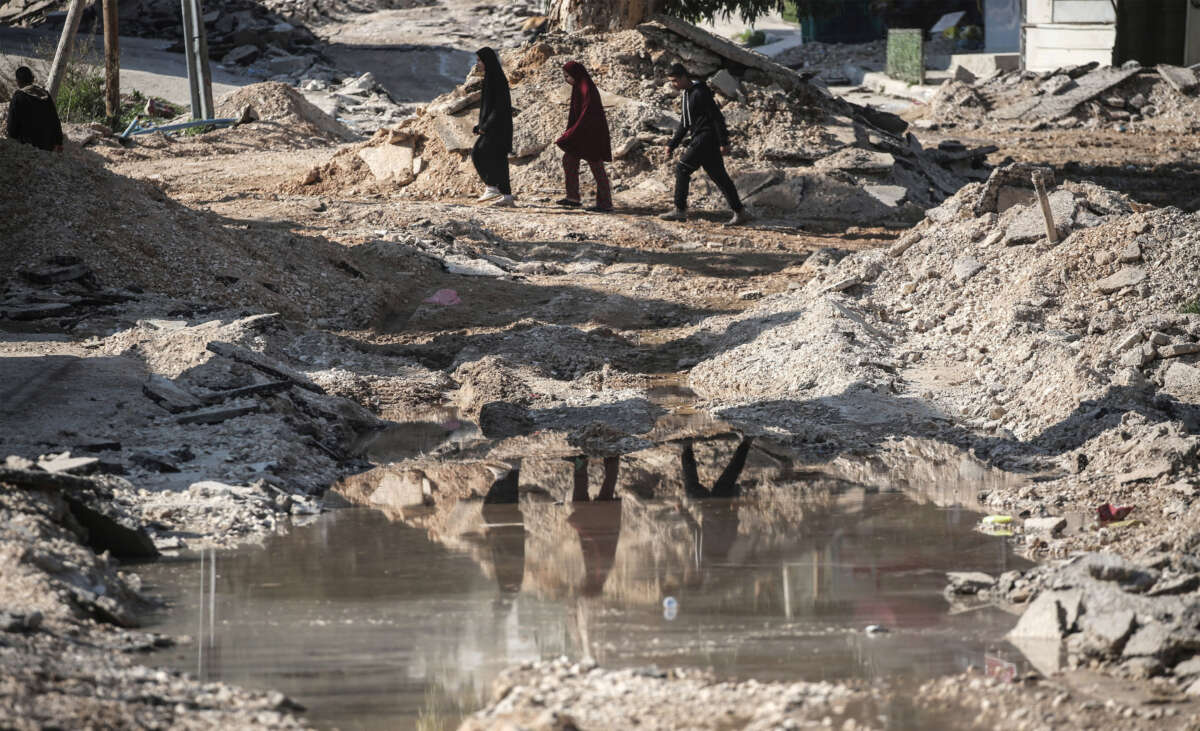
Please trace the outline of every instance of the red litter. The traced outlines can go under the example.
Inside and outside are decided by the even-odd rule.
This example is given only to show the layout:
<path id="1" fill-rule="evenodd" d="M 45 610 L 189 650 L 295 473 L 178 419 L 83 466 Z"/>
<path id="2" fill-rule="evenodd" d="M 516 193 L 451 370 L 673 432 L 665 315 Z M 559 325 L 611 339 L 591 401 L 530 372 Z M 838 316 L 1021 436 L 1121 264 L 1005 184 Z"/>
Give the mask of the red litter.
<path id="1" fill-rule="evenodd" d="M 1097 514 L 1098 518 L 1101 523 L 1106 523 L 1124 520 L 1134 509 L 1134 506 L 1116 506 L 1110 503 L 1097 507 Z"/>

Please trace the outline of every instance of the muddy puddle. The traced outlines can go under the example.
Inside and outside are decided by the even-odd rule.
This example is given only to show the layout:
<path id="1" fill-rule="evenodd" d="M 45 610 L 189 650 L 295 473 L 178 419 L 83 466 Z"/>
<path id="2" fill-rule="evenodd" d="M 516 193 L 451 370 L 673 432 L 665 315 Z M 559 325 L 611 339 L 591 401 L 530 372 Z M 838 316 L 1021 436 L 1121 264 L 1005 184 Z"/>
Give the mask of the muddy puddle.
<path id="1" fill-rule="evenodd" d="M 494 677 L 505 667 L 542 657 L 592 658 L 607 667 L 709 667 L 723 677 L 790 680 L 887 679 L 901 686 L 973 666 L 1000 673 L 1019 672 L 1017 651 L 999 640 L 1017 618 L 995 608 L 952 607 L 942 595 L 946 570 L 979 570 L 994 574 L 1027 565 L 1000 539 L 975 532 L 979 514 L 915 501 L 905 495 L 815 478 L 752 491 L 739 498 L 642 498 L 626 481 L 640 477 L 633 456 L 598 460 L 558 460 L 569 492 L 557 499 L 548 491 L 526 488 L 539 472 L 523 471 L 520 502 L 499 505 L 464 499 L 449 507 L 384 511 L 361 508 L 339 509 L 248 549 L 164 560 L 138 569 L 148 589 L 171 602 L 155 629 L 192 638 L 167 655 L 152 658 L 209 679 L 280 690 L 307 707 L 309 721 L 325 729 L 455 728 L 460 718 L 486 703 Z M 717 442 L 682 460 L 685 472 L 717 491 L 721 478 L 707 466 L 748 457 L 741 444 Z M 756 457 L 750 453 L 746 474 L 753 476 Z"/>

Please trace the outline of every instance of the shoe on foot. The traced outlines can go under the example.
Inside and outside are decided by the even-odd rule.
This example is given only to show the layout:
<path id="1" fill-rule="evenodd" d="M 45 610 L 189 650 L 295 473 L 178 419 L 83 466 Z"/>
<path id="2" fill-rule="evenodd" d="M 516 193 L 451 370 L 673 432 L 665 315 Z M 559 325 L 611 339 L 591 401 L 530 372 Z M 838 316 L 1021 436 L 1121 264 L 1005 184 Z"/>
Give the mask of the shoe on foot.
<path id="1" fill-rule="evenodd" d="M 573 208 L 577 208 L 582 205 L 581 201 L 577 201 L 565 197 L 556 201 L 556 205 L 563 207 Z"/>
<path id="2" fill-rule="evenodd" d="M 503 194 L 492 203 L 493 207 L 515 207 L 515 201 L 512 195 Z"/>
<path id="3" fill-rule="evenodd" d="M 659 218 L 665 221 L 686 221 L 687 215 L 686 210 L 680 209 L 675 209 L 667 213 L 661 214 Z"/>
<path id="4" fill-rule="evenodd" d="M 612 206 L 604 207 L 597 205 L 586 207 L 587 212 L 598 213 L 610 213 L 614 211 L 614 209 Z"/>
<path id="5" fill-rule="evenodd" d="M 493 186 L 487 186 L 484 192 L 476 201 L 482 203 L 501 197 L 502 195 L 499 189 Z"/>
<path id="6" fill-rule="evenodd" d="M 737 226 L 746 224 L 751 220 L 751 216 L 745 208 L 734 211 L 733 216 L 724 224 L 727 226 Z"/>

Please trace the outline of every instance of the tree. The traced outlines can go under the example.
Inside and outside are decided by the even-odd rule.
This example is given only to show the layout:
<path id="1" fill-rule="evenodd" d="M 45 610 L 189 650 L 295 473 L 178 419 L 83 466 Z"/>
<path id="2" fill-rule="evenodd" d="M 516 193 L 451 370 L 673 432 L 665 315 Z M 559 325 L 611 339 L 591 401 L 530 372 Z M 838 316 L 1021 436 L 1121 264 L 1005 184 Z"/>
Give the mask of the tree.
<path id="1" fill-rule="evenodd" d="M 549 15 L 551 23 L 556 27 L 572 32 L 590 26 L 606 30 L 618 30 L 632 28 L 648 19 L 658 12 L 694 21 L 719 17 L 728 17 L 736 13 L 748 23 L 767 13 L 785 8 L 785 0 L 553 0 Z M 806 4 L 812 0 L 801 0 Z"/>

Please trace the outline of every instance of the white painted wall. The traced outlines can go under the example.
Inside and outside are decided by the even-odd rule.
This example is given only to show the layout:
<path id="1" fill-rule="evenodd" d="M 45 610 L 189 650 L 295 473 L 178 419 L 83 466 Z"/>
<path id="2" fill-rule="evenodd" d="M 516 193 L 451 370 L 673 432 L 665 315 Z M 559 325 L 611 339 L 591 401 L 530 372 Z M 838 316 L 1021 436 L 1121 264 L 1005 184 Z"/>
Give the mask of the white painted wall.
<path id="1" fill-rule="evenodd" d="M 1112 63 L 1116 36 L 1115 12 L 1110 0 L 1026 0 L 1025 35 L 1025 67 L 1032 71 L 1047 71 L 1065 66 L 1095 62 L 1106 65 Z"/>

